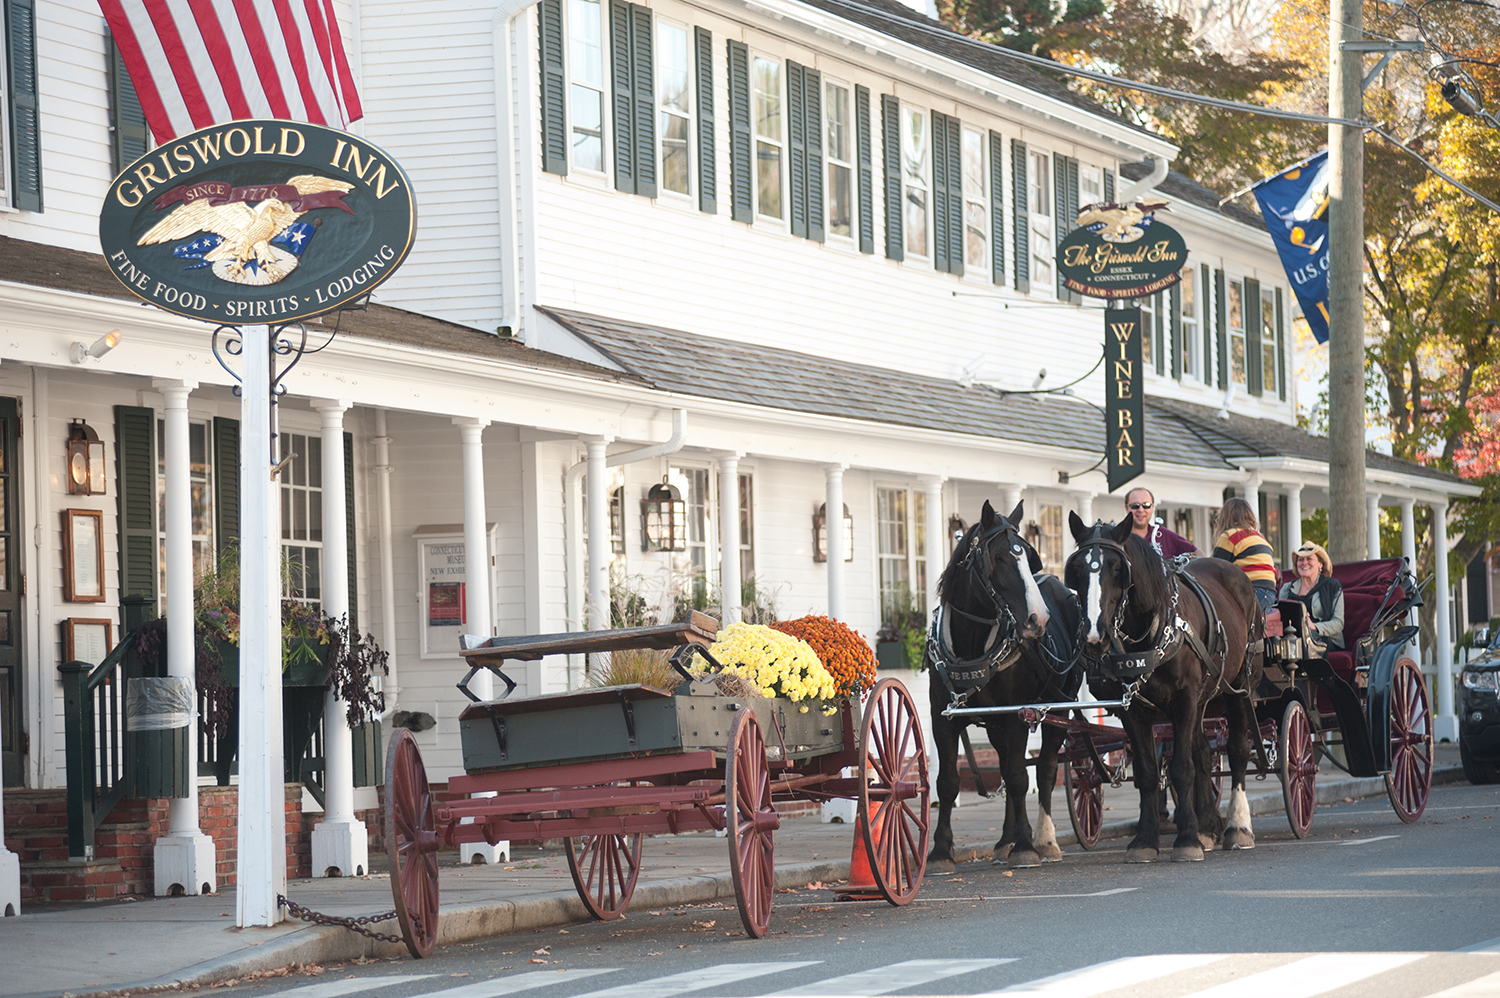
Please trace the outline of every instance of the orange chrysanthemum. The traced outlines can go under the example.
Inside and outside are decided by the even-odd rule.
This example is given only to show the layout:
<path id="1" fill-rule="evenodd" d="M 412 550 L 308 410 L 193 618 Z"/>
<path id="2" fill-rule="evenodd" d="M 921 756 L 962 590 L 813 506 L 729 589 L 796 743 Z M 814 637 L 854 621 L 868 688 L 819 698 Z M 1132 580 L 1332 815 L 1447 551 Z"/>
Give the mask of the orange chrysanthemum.
<path id="1" fill-rule="evenodd" d="M 876 682 L 876 660 L 872 648 L 858 633 L 839 621 L 820 615 L 808 615 L 794 620 L 772 623 L 771 627 L 800 639 L 810 645 L 833 678 L 840 697 L 858 697 Z"/>

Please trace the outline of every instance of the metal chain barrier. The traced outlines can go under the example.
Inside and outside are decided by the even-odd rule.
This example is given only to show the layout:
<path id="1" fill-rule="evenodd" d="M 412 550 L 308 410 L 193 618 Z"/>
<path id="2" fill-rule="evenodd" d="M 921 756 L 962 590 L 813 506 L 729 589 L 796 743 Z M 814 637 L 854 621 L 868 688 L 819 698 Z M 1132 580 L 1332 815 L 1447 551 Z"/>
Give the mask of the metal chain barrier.
<path id="1" fill-rule="evenodd" d="M 393 919 L 399 914 L 394 910 L 374 915 L 355 917 L 343 917 L 329 915 L 311 910 L 282 895 L 277 896 L 278 905 L 285 907 L 290 915 L 296 918 L 317 924 L 342 927 L 376 940 L 402 944 L 406 941 L 402 935 L 385 934 L 365 927 L 370 924 Z"/>

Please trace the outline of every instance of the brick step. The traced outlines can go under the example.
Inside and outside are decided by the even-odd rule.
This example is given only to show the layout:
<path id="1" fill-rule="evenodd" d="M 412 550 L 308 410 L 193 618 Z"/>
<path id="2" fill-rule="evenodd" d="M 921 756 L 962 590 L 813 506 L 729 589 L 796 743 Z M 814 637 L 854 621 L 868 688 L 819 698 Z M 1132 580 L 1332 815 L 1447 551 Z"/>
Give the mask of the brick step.
<path id="1" fill-rule="evenodd" d="M 84 862 L 21 862 L 22 899 L 38 901 L 83 901 L 106 900 L 133 893 L 126 871 L 118 860 L 96 860 Z"/>

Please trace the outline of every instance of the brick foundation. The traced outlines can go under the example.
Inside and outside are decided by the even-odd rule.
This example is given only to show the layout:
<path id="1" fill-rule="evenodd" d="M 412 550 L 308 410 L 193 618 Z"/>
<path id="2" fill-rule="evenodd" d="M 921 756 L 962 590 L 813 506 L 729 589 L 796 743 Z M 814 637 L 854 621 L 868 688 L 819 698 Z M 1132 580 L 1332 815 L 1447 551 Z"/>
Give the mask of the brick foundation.
<path id="1" fill-rule="evenodd" d="M 7 789 L 5 793 L 5 844 L 21 861 L 21 900 L 46 901 L 103 900 L 135 894 L 151 894 L 154 889 L 153 844 L 169 827 L 167 799 L 126 799 L 119 802 L 96 831 L 94 860 L 74 863 L 68 857 L 66 790 Z M 218 884 L 222 887 L 235 884 L 238 787 L 202 787 L 199 792 L 199 828 L 214 840 Z M 312 828 L 317 816 L 302 813 L 302 784 L 285 784 L 288 878 L 310 877 Z"/>

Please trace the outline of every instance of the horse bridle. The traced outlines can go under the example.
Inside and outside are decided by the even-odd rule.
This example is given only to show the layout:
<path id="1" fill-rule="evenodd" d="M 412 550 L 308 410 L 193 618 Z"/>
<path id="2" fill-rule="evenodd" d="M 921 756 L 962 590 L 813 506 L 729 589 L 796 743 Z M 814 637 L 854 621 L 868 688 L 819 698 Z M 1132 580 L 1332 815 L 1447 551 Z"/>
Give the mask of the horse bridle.
<path id="1" fill-rule="evenodd" d="M 961 565 L 977 583 L 993 608 L 993 616 L 982 616 L 949 605 L 946 599 L 939 602 L 930 624 L 927 641 L 928 653 L 951 695 L 961 699 L 983 686 L 998 669 L 1002 660 L 1015 657 L 1021 642 L 1014 613 L 1000 596 L 992 581 L 995 564 L 991 549 L 994 538 L 1008 535 L 1012 554 L 1019 561 L 1027 557 L 1026 548 L 1016 527 L 1004 517 L 998 517 L 995 524 L 972 539 Z M 990 629 L 985 646 L 978 656 L 962 660 L 952 648 L 950 613 Z M 966 689 L 961 695 L 955 687 Z M 1021 571 L 1029 571 L 1029 562 Z"/>

